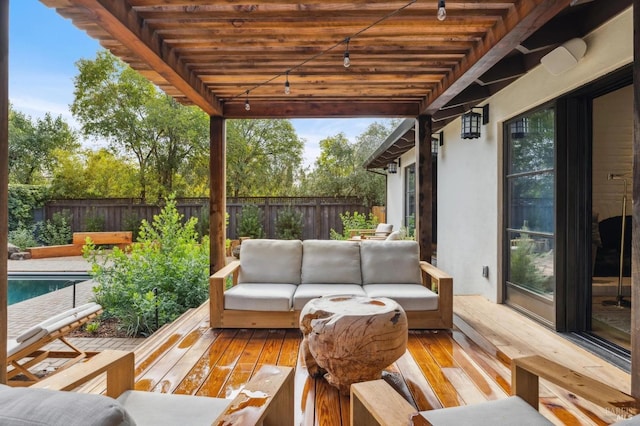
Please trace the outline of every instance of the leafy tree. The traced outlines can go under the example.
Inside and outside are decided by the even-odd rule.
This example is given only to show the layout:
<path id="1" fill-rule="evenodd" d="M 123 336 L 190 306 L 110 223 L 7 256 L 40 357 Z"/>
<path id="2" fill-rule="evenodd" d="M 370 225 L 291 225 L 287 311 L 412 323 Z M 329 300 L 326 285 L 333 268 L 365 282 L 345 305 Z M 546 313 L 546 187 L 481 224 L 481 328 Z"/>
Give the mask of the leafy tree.
<path id="1" fill-rule="evenodd" d="M 10 104 L 9 111 L 9 175 L 12 183 L 32 184 L 44 182 L 47 175 L 51 172 L 52 168 L 56 163 L 54 153 L 59 149 L 65 149 L 69 150 L 76 149 L 80 146 L 75 133 L 61 117 L 53 118 L 48 112 L 42 119 L 38 119 L 34 122 L 30 117 L 13 109 Z"/>
<path id="2" fill-rule="evenodd" d="M 302 239 L 304 226 L 302 213 L 296 210 L 292 206 L 288 206 L 280 211 L 277 216 L 275 222 L 275 230 L 277 238 L 289 240 Z"/>
<path id="3" fill-rule="evenodd" d="M 54 170 L 51 182 L 51 192 L 53 198 L 132 198 L 138 196 L 137 187 L 137 168 L 128 159 L 117 156 L 104 148 L 97 151 L 86 150 L 75 153 L 61 151 L 57 154 L 58 164 Z"/>
<path id="4" fill-rule="evenodd" d="M 228 120 L 227 125 L 227 193 L 233 197 L 246 196 L 266 196 L 289 195 L 294 187 L 297 171 L 301 167 L 304 144 L 297 136 L 290 120 Z"/>
<path id="5" fill-rule="evenodd" d="M 80 73 L 74 80 L 75 90 L 71 111 L 82 125 L 84 135 L 106 139 L 114 152 L 134 156 L 138 165 L 139 196 L 144 200 L 148 197 L 156 199 L 173 192 L 176 178 L 182 171 L 188 168 L 189 157 L 202 154 L 208 149 L 208 119 L 205 113 L 194 107 L 181 106 L 172 98 L 161 92 L 145 78 L 106 51 L 100 51 L 95 60 L 80 60 L 77 65 Z"/>
<path id="6" fill-rule="evenodd" d="M 257 205 L 245 205 L 242 209 L 239 215 L 237 228 L 236 232 L 238 236 L 242 237 L 259 238 L 264 238 L 263 217 L 263 212 Z"/>
<path id="7" fill-rule="evenodd" d="M 360 135 L 355 143 L 351 143 L 343 133 L 324 139 L 320 142 L 321 154 L 316 160 L 314 169 L 304 180 L 305 191 L 314 195 L 337 196 L 357 196 L 363 198 L 368 205 L 382 205 L 385 201 L 385 177 L 367 171 L 363 168 L 363 164 L 392 131 L 395 122 L 391 122 L 387 125 L 376 123 L 371 124 L 364 133 Z"/>

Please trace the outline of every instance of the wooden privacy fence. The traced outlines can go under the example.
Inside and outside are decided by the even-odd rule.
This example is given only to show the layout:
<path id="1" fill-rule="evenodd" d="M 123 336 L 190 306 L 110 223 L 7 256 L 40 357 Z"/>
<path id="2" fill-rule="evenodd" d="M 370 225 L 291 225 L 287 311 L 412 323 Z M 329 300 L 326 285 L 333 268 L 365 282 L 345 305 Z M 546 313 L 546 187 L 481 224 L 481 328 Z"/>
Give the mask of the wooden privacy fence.
<path id="1" fill-rule="evenodd" d="M 275 231 L 276 218 L 283 209 L 290 208 L 303 214 L 303 239 L 329 239 L 330 228 L 342 233 L 342 223 L 339 215 L 348 212 L 369 213 L 370 209 L 364 206 L 360 199 L 353 197 L 332 198 L 328 197 L 243 197 L 243 198 L 227 198 L 227 212 L 229 216 L 229 223 L 227 229 L 227 238 L 237 239 L 236 231 L 240 214 L 244 205 L 255 204 L 263 211 L 263 226 L 266 238 L 277 238 Z M 55 213 L 68 212 L 71 216 L 72 232 L 137 230 L 142 219 L 152 221 L 154 216 L 160 212 L 162 206 L 142 203 L 135 199 L 81 199 L 79 200 L 52 200 L 45 204 L 43 215 L 45 219 L 51 219 Z M 209 198 L 188 198 L 186 199 L 176 199 L 177 210 L 186 218 L 197 217 L 199 221 L 208 221 Z M 103 224 L 103 229 L 89 229 L 97 223 Z"/>

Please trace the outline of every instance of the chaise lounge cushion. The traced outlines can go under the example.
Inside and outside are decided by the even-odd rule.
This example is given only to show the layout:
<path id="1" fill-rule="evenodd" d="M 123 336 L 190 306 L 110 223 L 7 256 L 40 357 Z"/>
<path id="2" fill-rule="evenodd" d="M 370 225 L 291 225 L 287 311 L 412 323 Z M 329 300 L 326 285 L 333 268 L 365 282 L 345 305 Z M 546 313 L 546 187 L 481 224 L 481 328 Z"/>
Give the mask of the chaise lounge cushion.
<path id="1" fill-rule="evenodd" d="M 362 281 L 364 285 L 371 284 L 421 284 L 422 280 L 420 268 L 416 267 L 419 263 L 419 247 L 417 241 L 367 241 L 365 240 L 360 242 L 360 253 L 362 265 Z M 386 295 L 395 298 L 392 292 L 391 295 Z"/>
<path id="2" fill-rule="evenodd" d="M 291 240 L 247 239 L 241 244 L 240 257 L 243 266 L 239 272 L 238 283 L 268 283 L 291 284 L 300 284 L 302 257 L 302 242 L 298 240 Z"/>
<path id="3" fill-rule="evenodd" d="M 362 285 L 360 265 L 360 248 L 357 242 L 322 240 L 305 240 L 303 243 L 303 250 L 301 280 L 302 284 L 351 284 Z"/>
<path id="4" fill-rule="evenodd" d="M 553 424 L 526 402 L 522 399 L 516 396 L 512 397 L 471 405 L 432 410 L 420 412 L 421 415 L 434 426 L 443 425 L 470 426 L 499 425 L 504 426 L 545 426 Z"/>
<path id="5" fill-rule="evenodd" d="M 292 284 L 256 283 L 251 283 L 247 284 L 238 284 L 225 292 L 224 305 L 225 310 L 226 309 L 264 311 L 290 311 L 293 303 L 293 296 L 296 291 L 297 286 Z"/>
<path id="6" fill-rule="evenodd" d="M 370 284 L 363 286 L 364 291 L 368 297 L 376 298 L 377 297 L 390 297 L 394 300 L 406 311 L 417 311 L 434 310 L 438 309 L 438 303 L 439 299 L 437 294 L 420 284 Z"/>
<path id="7" fill-rule="evenodd" d="M 124 426 L 136 424 L 121 404 L 115 400 L 106 396 L 27 388 L 14 388 L 0 384 L 0 424 L 5 425 L 25 426 L 48 425 L 83 426 Z"/>
<path id="8" fill-rule="evenodd" d="M 353 284 L 302 284 L 298 286 L 293 298 L 293 306 L 294 310 L 302 310 L 305 304 L 311 300 L 311 299 L 330 295 L 347 295 L 366 296 L 366 293 L 361 285 Z"/>

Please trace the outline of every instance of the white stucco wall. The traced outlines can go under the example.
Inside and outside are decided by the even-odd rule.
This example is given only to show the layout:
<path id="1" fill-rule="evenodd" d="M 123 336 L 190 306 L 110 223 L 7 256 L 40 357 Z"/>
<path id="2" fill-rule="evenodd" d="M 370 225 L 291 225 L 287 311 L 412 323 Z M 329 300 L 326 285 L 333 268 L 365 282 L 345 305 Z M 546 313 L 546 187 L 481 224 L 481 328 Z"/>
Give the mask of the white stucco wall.
<path id="1" fill-rule="evenodd" d="M 498 246 L 498 221 L 501 211 L 498 183 L 502 179 L 501 150 L 502 125 L 505 120 L 556 98 L 632 61 L 632 16 L 629 9 L 585 38 L 588 48 L 585 56 L 576 67 L 558 76 L 553 76 L 543 67 L 539 66 L 488 100 L 490 107 L 490 123 L 482 127 L 482 138 L 464 141 L 460 137 L 460 120 L 456 119 L 444 129 L 444 146 L 440 148 L 438 160 L 438 267 L 454 276 L 454 294 L 480 294 L 492 301 L 498 301 L 498 257 L 500 250 Z M 482 265 L 489 266 L 489 279 L 482 277 Z M 390 191 L 395 192 L 399 187 L 389 178 Z M 390 195 L 389 207 L 394 204 Z"/>

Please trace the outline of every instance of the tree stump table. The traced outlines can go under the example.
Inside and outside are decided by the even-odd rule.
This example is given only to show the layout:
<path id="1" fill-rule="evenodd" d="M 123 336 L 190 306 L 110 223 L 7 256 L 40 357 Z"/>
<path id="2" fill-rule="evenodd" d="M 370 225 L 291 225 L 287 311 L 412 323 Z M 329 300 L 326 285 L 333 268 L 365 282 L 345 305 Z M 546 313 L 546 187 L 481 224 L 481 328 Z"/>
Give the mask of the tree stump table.
<path id="1" fill-rule="evenodd" d="M 343 395 L 348 395 L 352 383 L 377 379 L 381 378 L 382 370 L 395 361 L 405 353 L 408 337 L 408 324 L 405 312 L 398 303 L 388 298 L 373 298 L 358 296 L 328 296 L 310 300 L 303 308 L 300 317 L 300 328 L 303 334 L 302 350 L 305 364 L 310 375 L 314 377 L 324 376 L 329 383 L 338 388 Z"/>

